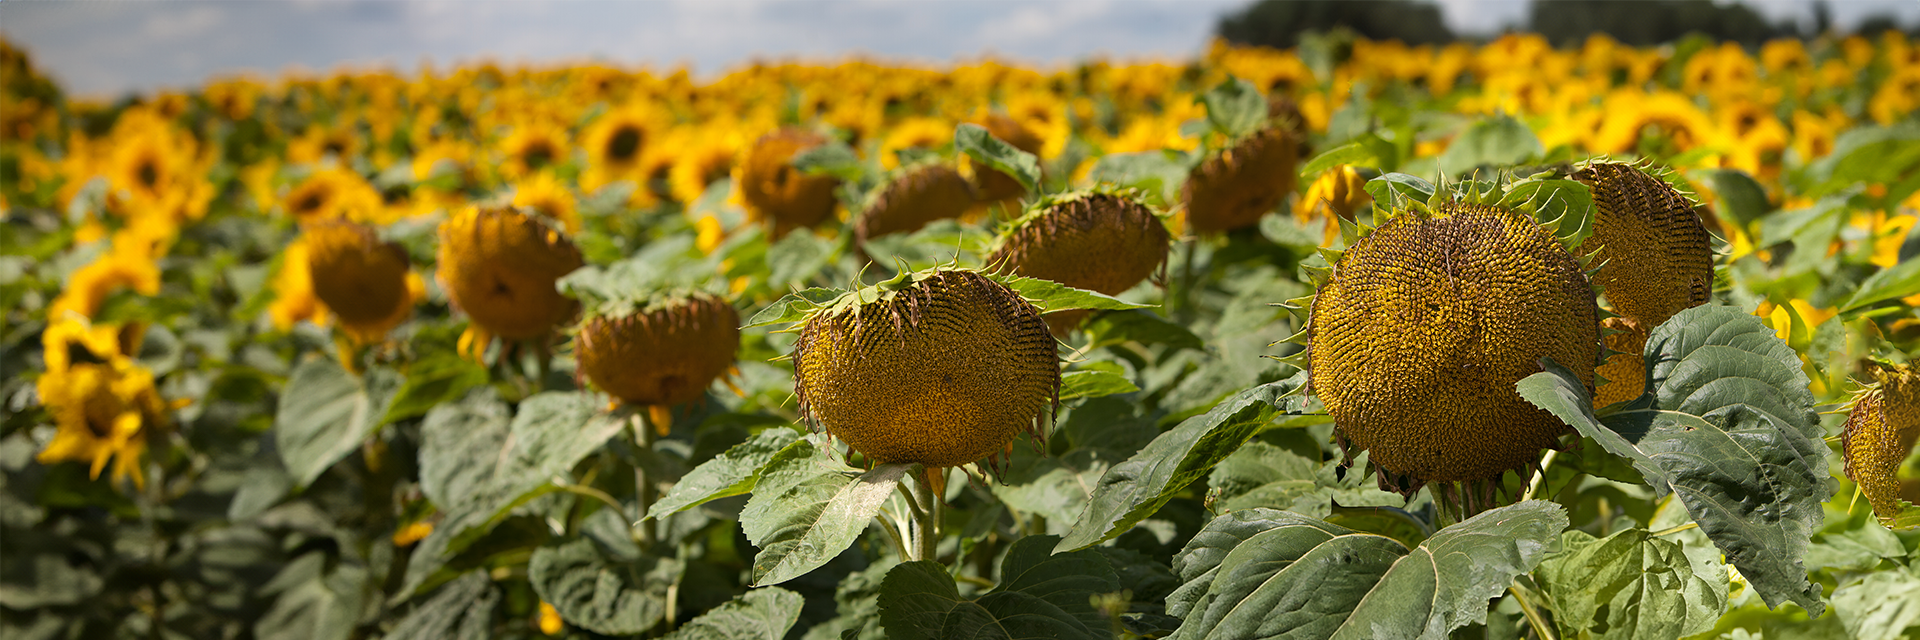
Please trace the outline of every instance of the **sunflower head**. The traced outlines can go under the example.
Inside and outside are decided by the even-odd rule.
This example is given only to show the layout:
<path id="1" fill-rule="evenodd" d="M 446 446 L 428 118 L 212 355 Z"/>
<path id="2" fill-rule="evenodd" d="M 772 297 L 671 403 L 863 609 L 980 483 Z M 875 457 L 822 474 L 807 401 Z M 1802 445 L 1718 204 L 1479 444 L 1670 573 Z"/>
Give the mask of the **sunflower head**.
<path id="1" fill-rule="evenodd" d="M 1842 436 L 1846 475 L 1856 482 L 1879 516 L 1886 519 L 1900 512 L 1903 501 L 1900 496 L 1901 483 L 1895 475 L 1920 438 L 1920 370 L 1909 364 L 1883 368 L 1875 372 L 1875 382 L 1855 397 Z"/>
<path id="2" fill-rule="evenodd" d="M 1268 126 L 1207 158 L 1192 170 L 1182 190 L 1187 228 L 1194 233 L 1213 234 L 1256 225 L 1263 215 L 1275 209 L 1294 188 L 1300 141 L 1290 129 L 1278 126 Z"/>
<path id="3" fill-rule="evenodd" d="M 1161 220 L 1135 194 L 1120 192 L 1088 192 L 1048 198 L 1032 213 L 1014 222 L 1000 237 L 986 262 L 991 268 L 1016 275 L 1053 281 L 1069 286 L 1115 296 L 1145 280 L 1165 262 L 1172 237 Z M 1056 335 L 1068 333 L 1089 313 L 1085 311 L 1065 311 L 1047 315 L 1047 320 Z"/>
<path id="4" fill-rule="evenodd" d="M 453 303 L 473 320 L 472 335 L 462 342 L 477 343 L 482 348 L 493 335 L 510 340 L 527 340 L 545 336 L 576 313 L 578 302 L 557 292 L 555 281 L 583 265 L 581 255 L 569 239 L 558 229 L 535 216 L 515 210 L 499 208 L 471 208 L 451 216 L 439 226 L 438 278 Z"/>
<path id="5" fill-rule="evenodd" d="M 1656 327 L 1678 312 L 1708 302 L 1713 280 L 1713 259 L 1707 233 L 1688 198 L 1661 179 L 1629 164 L 1594 162 L 1575 171 L 1573 178 L 1589 186 L 1595 206 L 1591 246 L 1597 246 L 1592 261 L 1600 267 L 1593 280 L 1604 288 L 1605 298 L 1615 314 L 1632 319 L 1645 329 Z"/>
<path id="6" fill-rule="evenodd" d="M 733 366 L 740 339 L 739 318 L 733 307 L 724 300 L 702 292 L 662 297 L 637 310 L 614 315 L 597 315 L 584 321 L 576 339 L 575 351 L 581 371 L 595 386 L 628 404 L 655 406 L 682 404 L 700 399 L 709 385 Z"/>
<path id="7" fill-rule="evenodd" d="M 936 220 L 961 217 L 974 203 L 973 190 L 952 165 L 937 161 L 930 161 L 902 168 L 871 196 L 855 223 L 855 240 L 863 246 L 869 239 L 895 233 L 911 233 Z"/>
<path id="8" fill-rule="evenodd" d="M 1060 375 L 1055 344 L 1034 306 L 1007 287 L 972 271 L 939 269 L 906 274 L 888 282 L 847 294 L 815 311 L 806 321 L 794 348 L 795 387 L 803 417 L 873 460 L 945 467 L 961 465 L 1004 453 L 1015 436 L 1024 431 L 1040 439 L 1050 406 L 1057 410 Z"/>
<path id="9" fill-rule="evenodd" d="M 336 220 L 316 222 L 305 227 L 303 234 L 314 295 L 339 319 L 341 326 L 356 343 L 365 344 L 378 342 L 394 327 L 405 321 L 411 313 L 413 298 L 409 285 L 410 268 L 406 252 L 398 243 L 381 241 L 373 228 L 362 224 Z"/>
<path id="10" fill-rule="evenodd" d="M 992 136 L 1009 144 L 1022 151 L 1038 156 L 1043 149 L 1044 141 L 1040 135 L 1012 117 L 999 113 L 992 113 L 979 122 Z M 986 167 L 973 166 L 973 186 L 980 200 L 990 202 L 1012 200 L 1025 195 L 1025 191 L 1018 181 L 1003 172 Z"/>
<path id="11" fill-rule="evenodd" d="M 146 435 L 154 430 L 168 428 L 167 405 L 158 394 L 151 373 L 117 354 L 106 361 L 75 364 L 61 371 L 49 371 L 36 382 L 38 396 L 56 421 L 57 433 L 36 458 L 43 465 L 66 460 L 89 464 L 91 476 L 97 479 L 109 461 L 113 462 L 115 480 L 131 477 L 137 487 L 144 484 L 140 463 L 146 449 Z"/>
<path id="12" fill-rule="evenodd" d="M 1430 214 L 1403 212 L 1345 250 L 1312 303 L 1308 351 L 1311 386 L 1328 408 L 1345 447 L 1368 450 L 1382 487 L 1410 494 L 1429 481 L 1472 483 L 1480 486 L 1534 463 L 1542 449 L 1555 447 L 1566 425 L 1518 396 L 1514 383 L 1541 370 L 1540 359 L 1547 356 L 1569 368 L 1591 389 L 1600 346 L 1597 305 L 1579 261 L 1546 229 L 1527 216 L 1496 206 L 1450 202 L 1433 207 Z"/>
<path id="13" fill-rule="evenodd" d="M 801 129 L 787 128 L 760 137 L 745 155 L 737 185 L 751 220 L 770 224 L 770 238 L 776 240 L 795 228 L 815 226 L 832 218 L 836 202 L 834 192 L 837 180 L 831 177 L 805 175 L 793 166 L 793 157 L 799 153 L 826 143 L 827 139 L 819 134 Z"/>

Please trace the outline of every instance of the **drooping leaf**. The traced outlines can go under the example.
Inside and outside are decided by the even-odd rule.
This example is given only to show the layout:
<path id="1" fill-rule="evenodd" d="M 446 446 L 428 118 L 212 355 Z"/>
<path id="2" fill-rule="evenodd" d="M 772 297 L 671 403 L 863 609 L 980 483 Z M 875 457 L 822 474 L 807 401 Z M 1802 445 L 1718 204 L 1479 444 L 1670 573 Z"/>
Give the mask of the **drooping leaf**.
<path id="1" fill-rule="evenodd" d="M 647 519 L 656 519 L 717 499 L 751 492 L 763 468 L 782 450 L 794 446 L 809 447 L 811 443 L 801 441 L 801 434 L 793 429 L 770 428 L 698 466 L 681 478 L 666 495 L 653 504 L 646 515 Z"/>
<path id="2" fill-rule="evenodd" d="M 1767 213 L 1771 208 L 1765 189 L 1747 173 L 1738 169 L 1723 168 L 1702 170 L 1695 173 L 1709 186 L 1716 198 L 1716 213 L 1732 220 L 1743 228 Z"/>
<path id="3" fill-rule="evenodd" d="M 1796 353 L 1755 318 L 1727 307 L 1700 306 L 1682 312 L 1653 331 L 1643 356 L 1648 364 L 1647 397 L 1597 422 L 1585 391 L 1569 371 L 1547 360 L 1545 370 L 1516 384 L 1522 396 L 1561 418 L 1607 451 L 1628 459 L 1660 496 L 1673 490 L 1705 533 L 1722 550 L 1771 607 L 1790 599 L 1816 615 L 1824 609 L 1817 587 L 1809 582 L 1801 560 L 1812 534 L 1823 520 L 1820 503 L 1831 495 L 1822 430 L 1812 410 L 1813 399 Z"/>
<path id="4" fill-rule="evenodd" d="M 1365 189 L 1379 206 L 1386 207 L 1396 202 L 1395 195 L 1419 203 L 1426 203 L 1433 195 L 1435 188 L 1433 184 L 1415 176 L 1402 173 L 1387 173 L 1366 182 Z"/>
<path id="5" fill-rule="evenodd" d="M 800 594 L 777 587 L 766 587 L 752 590 L 730 601 L 708 610 L 667 636 L 664 640 L 781 640 L 799 619 L 804 600 Z"/>
<path id="6" fill-rule="evenodd" d="M 786 295 L 752 316 L 742 328 L 750 328 L 776 324 L 800 322 L 812 309 L 830 302 L 845 292 L 839 289 L 815 287 Z"/>
<path id="7" fill-rule="evenodd" d="M 351 636 L 359 620 L 364 604 L 376 595 L 367 581 L 367 570 L 360 565 L 343 564 L 330 571 L 324 571 L 324 554 L 313 553 L 303 557 L 314 568 L 306 569 L 297 562 L 286 569 L 275 581 L 304 570 L 311 575 L 307 579 L 291 586 L 279 595 L 270 609 L 254 623 L 255 637 L 265 640 L 344 640 Z"/>
<path id="8" fill-rule="evenodd" d="M 491 637 L 493 626 L 493 611 L 499 603 L 499 593 L 485 571 L 472 571 L 446 584 L 404 617 L 387 635 L 394 638 L 416 638 L 424 640 L 484 640 Z"/>
<path id="9" fill-rule="evenodd" d="M 995 281 L 1010 288 L 1033 303 L 1043 313 L 1080 309 L 1103 310 L 1122 310 L 1150 308 L 1155 305 L 1133 303 L 1095 292 L 1074 288 L 1048 280 L 997 274 L 983 274 Z"/>
<path id="10" fill-rule="evenodd" d="M 1190 419 L 1158 437 L 1126 461 L 1109 469 L 1095 488 L 1091 500 L 1059 547 L 1061 551 L 1083 549 L 1114 537 L 1149 516 L 1190 483 L 1208 474 L 1216 463 L 1233 453 L 1278 413 L 1273 404 L 1304 382 L 1303 376 L 1250 389 L 1224 401 L 1205 414 Z"/>
<path id="11" fill-rule="evenodd" d="M 1016 541 L 1001 563 L 1001 584 L 976 600 L 962 599 L 945 569 L 939 563 L 924 561 L 902 563 L 888 572 L 879 596 L 881 619 L 889 638 L 896 640 L 960 638 L 1111 638 L 1106 615 L 1092 605 L 1091 596 L 1119 591 L 1121 587 L 1113 570 L 1099 553 L 1088 550 L 1051 555 L 1057 537 L 1029 536 Z"/>
<path id="12" fill-rule="evenodd" d="M 864 171 L 864 167 L 855 151 L 843 143 L 834 141 L 807 149 L 793 155 L 791 163 L 795 170 L 807 175 L 824 175 L 851 181 L 860 179 Z"/>
<path id="13" fill-rule="evenodd" d="M 527 578 L 542 601 L 550 603 L 567 623 L 598 633 L 612 635 L 635 635 L 652 628 L 664 618 L 667 593 L 679 568 L 675 560 L 645 555 L 635 558 L 609 558 L 592 539 L 583 537 L 568 541 L 552 543 L 536 550 L 529 561 Z"/>
<path id="14" fill-rule="evenodd" d="M 1333 470 L 1338 461 L 1323 463 L 1266 443 L 1254 442 L 1243 447 L 1214 467 L 1209 479 L 1217 509 L 1233 511 L 1262 507 L 1283 509 L 1317 518 L 1328 518 L 1336 499 L 1345 506 L 1400 506 L 1406 501 L 1399 495 L 1360 485 L 1363 474 L 1349 473 L 1345 481 L 1336 478 Z"/>
<path id="15" fill-rule="evenodd" d="M 1208 123 L 1213 130 L 1230 138 L 1239 138 L 1255 132 L 1266 122 L 1268 109 L 1266 98 L 1252 82 L 1235 77 L 1230 77 L 1199 97 L 1199 101 L 1206 107 Z"/>
<path id="16" fill-rule="evenodd" d="M 1541 156 L 1545 151 L 1540 141 L 1527 125 L 1508 115 L 1500 115 L 1475 122 L 1453 140 L 1437 159 L 1438 166 L 1442 173 L 1452 176 L 1457 176 L 1478 167 L 1487 166 L 1499 167 L 1520 164 Z"/>
<path id="17" fill-rule="evenodd" d="M 1645 529 L 1625 529 L 1601 540 L 1578 530 L 1562 533 L 1562 551 L 1547 557 L 1536 571 L 1540 586 L 1553 602 L 1554 621 L 1564 637 L 1586 637 L 1595 639 L 1677 637 L 1708 629 L 1726 608 L 1724 585 L 1719 593 L 1693 570 L 1679 544 L 1653 536 Z"/>
<path id="18" fill-rule="evenodd" d="M 817 447 L 808 445 L 784 448 L 764 467 L 751 497 L 740 516 L 742 529 L 760 552 L 754 556 L 753 583 L 760 586 L 776 584 L 799 576 L 824 564 L 848 548 L 865 529 L 912 465 L 886 463 L 864 473 L 830 460 Z"/>
<path id="19" fill-rule="evenodd" d="M 1866 279 L 1849 299 L 1841 305 L 1840 311 L 1850 311 L 1885 300 L 1913 295 L 1915 291 L 1920 291 L 1920 259 L 1908 259 L 1891 267 L 1882 269 Z"/>
<path id="20" fill-rule="evenodd" d="M 1063 400 L 1086 397 L 1097 397 L 1139 391 L 1138 387 L 1120 371 L 1103 370 L 1084 370 L 1068 372 L 1062 375 L 1059 398 Z"/>
<path id="21" fill-rule="evenodd" d="M 1175 559 L 1175 569 L 1186 583 L 1168 598 L 1168 612 L 1185 619 L 1175 637 L 1184 639 L 1297 638 L 1444 638 L 1455 629 L 1485 620 L 1488 600 L 1506 589 L 1516 575 L 1530 571 L 1548 552 L 1567 523 L 1563 509 L 1549 502 L 1530 501 L 1485 512 L 1438 532 L 1411 550 L 1388 537 L 1358 532 L 1290 512 L 1259 508 L 1222 515 L 1204 527 Z"/>
<path id="22" fill-rule="evenodd" d="M 305 487 L 335 463 L 357 449 L 380 422 L 404 379 L 391 369 L 380 367 L 371 368 L 364 377 L 352 375 L 332 359 L 316 358 L 305 362 L 295 369 L 280 396 L 274 427 L 277 449 L 296 487 Z"/>
<path id="23" fill-rule="evenodd" d="M 964 123 L 956 127 L 954 140 L 955 150 L 972 159 L 1011 177 L 1022 186 L 1026 193 L 1037 194 L 1041 174 L 1037 157 L 993 136 L 982 126 L 970 123 Z"/>
<path id="24" fill-rule="evenodd" d="M 1303 180 L 1308 180 L 1329 169 L 1343 165 L 1370 167 L 1390 172 L 1398 163 L 1398 150 L 1393 144 L 1368 131 L 1348 142 L 1317 155 L 1302 166 L 1300 173 Z"/>

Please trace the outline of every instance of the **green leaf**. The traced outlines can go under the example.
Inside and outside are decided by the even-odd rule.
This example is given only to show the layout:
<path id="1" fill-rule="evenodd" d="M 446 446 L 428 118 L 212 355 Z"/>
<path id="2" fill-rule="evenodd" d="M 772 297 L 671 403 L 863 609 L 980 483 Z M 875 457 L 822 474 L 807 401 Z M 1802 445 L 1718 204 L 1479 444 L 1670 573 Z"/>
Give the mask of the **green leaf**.
<path id="1" fill-rule="evenodd" d="M 314 357 L 295 369 L 280 396 L 274 426 L 277 450 L 296 487 L 305 487 L 335 463 L 357 449 L 378 425 L 403 381 L 401 376 L 390 369 L 375 367 L 363 378 L 352 375 L 331 359 Z"/>
<path id="2" fill-rule="evenodd" d="M 1479 167 L 1498 167 L 1521 164 L 1541 156 L 1545 151 L 1540 141 L 1527 125 L 1510 116 L 1500 115 L 1475 122 L 1453 140 L 1437 159 L 1438 167 L 1443 174 L 1457 176 Z"/>
<path id="3" fill-rule="evenodd" d="M 1411 550 L 1391 538 L 1355 531 L 1294 513 L 1260 508 L 1225 514 L 1208 523 L 1175 558 L 1175 569 L 1186 583 L 1168 598 L 1168 613 L 1185 618 L 1176 637 L 1185 639 L 1294 638 L 1445 638 L 1455 629 L 1485 620 L 1489 600 L 1506 589 L 1515 577 L 1538 564 L 1568 524 L 1563 508 L 1548 502 L 1530 501 L 1485 512 L 1438 532 Z"/>
<path id="4" fill-rule="evenodd" d="M 1726 609 L 1724 590 L 1717 594 L 1712 585 L 1695 573 L 1679 544 L 1650 535 L 1646 528 L 1622 530 L 1602 540 L 1577 530 L 1562 533 L 1562 551 L 1543 560 L 1536 572 L 1541 586 L 1552 602 L 1555 622 L 1563 636 L 1600 639 L 1674 638 L 1708 630 Z"/>
<path id="5" fill-rule="evenodd" d="M 1117 371 L 1101 369 L 1093 370 L 1072 371 L 1062 375 L 1059 396 L 1061 400 L 1086 397 L 1097 397 L 1138 391 L 1139 387 L 1122 373 Z"/>
<path id="6" fill-rule="evenodd" d="M 377 596 L 368 582 L 366 568 L 357 565 L 343 564 L 323 575 L 317 571 L 325 561 L 323 554 L 311 553 L 301 559 L 313 558 L 305 567 L 289 566 L 275 581 L 302 571 L 311 572 L 311 577 L 287 588 L 275 601 L 272 607 L 254 623 L 254 636 L 264 640 L 344 640 L 351 635 L 358 623 L 365 603 Z"/>
<path id="7" fill-rule="evenodd" d="M 844 143 L 835 141 L 812 147 L 794 154 L 791 159 L 791 163 L 795 170 L 808 175 L 823 175 L 850 181 L 858 181 L 864 174 L 865 168 L 855 151 Z"/>
<path id="8" fill-rule="evenodd" d="M 463 505 L 493 477 L 496 470 L 494 462 L 508 442 L 509 426 L 512 417 L 509 408 L 488 389 L 473 394 L 462 402 L 443 404 L 429 411 L 421 426 L 422 442 L 419 452 L 419 481 L 422 493 L 436 505 L 444 509 Z"/>
<path id="9" fill-rule="evenodd" d="M 1089 171 L 1088 180 L 1094 184 L 1105 184 L 1137 189 L 1143 192 L 1154 202 L 1162 206 L 1178 201 L 1178 192 L 1192 168 L 1192 162 L 1188 156 L 1171 150 L 1130 153 L 1114 153 L 1101 156 Z"/>
<path id="10" fill-rule="evenodd" d="M 430 410 L 465 397 L 470 390 L 486 385 L 489 380 L 487 369 L 445 350 L 420 358 L 407 367 L 404 383 L 382 417 L 380 424 L 390 424 L 427 414 Z"/>
<path id="11" fill-rule="evenodd" d="M 1841 312 L 1850 311 L 1885 300 L 1913 295 L 1920 290 L 1920 259 L 1908 259 L 1889 268 L 1882 269 L 1866 279 L 1855 293 L 1841 307 Z"/>
<path id="12" fill-rule="evenodd" d="M 805 319 L 808 313 L 817 307 L 830 302 L 846 291 L 838 289 L 817 287 L 803 290 L 786 295 L 760 311 L 750 318 L 743 329 L 782 323 L 794 323 Z"/>
<path id="13" fill-rule="evenodd" d="M 1433 196 L 1435 189 L 1434 185 L 1420 178 L 1402 173 L 1386 173 L 1367 182 L 1365 188 L 1372 198 L 1383 207 L 1398 206 L 1395 196 L 1419 203 L 1425 203 Z"/>
<path id="14" fill-rule="evenodd" d="M 1716 211 L 1724 217 L 1730 219 L 1743 228 L 1767 214 L 1771 208 L 1765 189 L 1746 172 L 1736 169 L 1702 169 L 1695 174 L 1709 186 L 1716 198 Z"/>
<path id="15" fill-rule="evenodd" d="M 1137 341 L 1142 344 L 1164 344 L 1176 349 L 1205 349 L 1203 340 L 1186 327 L 1171 321 L 1150 310 L 1138 309 L 1123 311 L 1113 311 L 1097 314 L 1081 327 L 1091 339 L 1090 349 Z"/>
<path id="16" fill-rule="evenodd" d="M 652 505 L 645 517 L 654 520 L 713 500 L 751 492 L 762 471 L 774 458 L 776 454 L 791 447 L 812 447 L 812 443 L 803 441 L 799 432 L 788 428 L 769 428 L 750 439 L 733 447 L 696 467 L 680 479 L 666 495 Z"/>
<path id="17" fill-rule="evenodd" d="M 962 599 L 942 564 L 926 561 L 902 563 L 888 572 L 879 596 L 882 623 L 892 640 L 962 638 L 1111 638 L 1109 617 L 1091 604 L 1092 596 L 1120 591 L 1119 579 L 1102 555 L 1090 550 L 1053 554 L 1056 536 L 1028 536 L 1015 541 L 1002 562 L 1000 584 L 976 600 Z"/>
<path id="18" fill-rule="evenodd" d="M 1683 311 L 1653 331 L 1642 357 L 1650 364 L 1647 385 L 1651 394 L 1596 423 L 1584 389 L 1569 370 L 1544 360 L 1545 371 L 1515 385 L 1523 397 L 1556 415 L 1608 451 L 1628 459 L 1660 496 L 1672 490 L 1705 532 L 1771 607 L 1790 599 L 1817 616 L 1824 608 L 1817 587 L 1809 582 L 1801 560 L 1813 532 L 1823 520 L 1820 504 L 1831 494 L 1822 429 L 1812 411 L 1813 399 L 1796 353 L 1755 318 L 1728 307 L 1702 306 Z"/>
<path id="19" fill-rule="evenodd" d="M 105 582 L 96 572 L 97 561 L 73 546 L 73 541 L 61 536 L 33 529 L 9 529 L 6 533 L 7 562 L 0 564 L 0 606 L 19 611 L 62 605 L 79 605 L 98 595 Z"/>
<path id="20" fill-rule="evenodd" d="M 1832 600 L 1837 616 L 1853 638 L 1909 638 L 1920 632 L 1920 578 L 1911 566 L 1868 573 L 1843 584 L 1834 592 Z"/>
<path id="21" fill-rule="evenodd" d="M 1128 302 L 1099 293 L 1075 288 L 1047 280 L 999 274 L 982 274 L 995 281 L 1010 288 L 1033 303 L 1043 314 L 1058 311 L 1079 309 L 1114 310 L 1145 309 L 1155 306 Z"/>
<path id="22" fill-rule="evenodd" d="M 1920 164 L 1920 126 L 1911 122 L 1890 126 L 1854 128 L 1839 135 L 1830 154 L 1808 166 L 1810 175 L 1824 179 L 1809 195 L 1822 195 L 1865 183 L 1893 185 Z"/>
<path id="23" fill-rule="evenodd" d="M 592 538 L 580 538 L 569 541 L 543 546 L 534 552 L 528 564 L 528 580 L 541 600 L 552 604 L 566 622 L 597 633 L 611 635 L 635 635 L 650 629 L 664 618 L 668 593 L 680 568 L 675 560 L 645 555 L 636 558 L 609 558 Z"/>
<path id="24" fill-rule="evenodd" d="M 752 576 L 755 586 L 778 584 L 818 568 L 848 548 L 870 523 L 912 465 L 886 463 L 856 476 L 852 468 L 827 460 L 829 456 L 810 444 L 783 449 L 764 467 L 751 497 L 740 516 L 741 526 L 751 542 L 761 550 L 754 558 Z"/>
<path id="25" fill-rule="evenodd" d="M 402 618 L 385 637 L 430 640 L 451 640 L 484 639 L 492 637 L 493 611 L 499 603 L 500 594 L 485 571 L 471 571 L 441 587 L 433 596 Z"/>
<path id="26" fill-rule="evenodd" d="M 787 289 L 789 285 L 809 281 L 835 258 L 836 242 L 810 233 L 790 233 L 768 247 L 766 256 L 767 266 L 767 285 L 777 290 Z"/>
<path id="27" fill-rule="evenodd" d="M 982 126 L 970 123 L 962 123 L 956 127 L 954 138 L 955 149 L 974 160 L 1011 177 L 1020 184 L 1026 193 L 1037 195 L 1041 173 L 1037 158 L 1032 154 L 1021 150 L 1006 142 L 994 137 Z"/>
<path id="28" fill-rule="evenodd" d="M 766 587 L 752 590 L 702 614 L 667 636 L 664 640 L 781 640 L 798 620 L 805 600 L 800 594 L 776 587 Z"/>
<path id="29" fill-rule="evenodd" d="M 1304 382 L 1298 377 L 1249 389 L 1223 402 L 1205 414 L 1191 418 L 1158 437 L 1126 461 L 1107 470 L 1095 488 L 1091 500 L 1057 550 L 1063 551 L 1083 549 L 1117 536 L 1156 511 L 1194 481 L 1207 475 L 1215 464 L 1229 456 L 1278 414 L 1273 405 Z"/>
<path id="30" fill-rule="evenodd" d="M 1363 485 L 1363 474 L 1349 472 L 1344 479 L 1337 477 L 1334 471 L 1340 461 L 1321 462 L 1263 442 L 1251 442 L 1220 462 L 1209 476 L 1209 486 L 1217 493 L 1214 504 L 1216 510 L 1236 511 L 1260 507 L 1279 508 L 1313 517 L 1325 519 L 1331 514 L 1334 501 L 1349 507 L 1369 506 L 1374 507 L 1399 506 L 1406 503 L 1402 496 Z"/>
<path id="31" fill-rule="evenodd" d="M 1309 181 L 1322 172 L 1343 165 L 1371 167 L 1388 171 L 1397 165 L 1398 151 L 1391 143 L 1370 132 L 1362 134 L 1351 141 L 1322 153 L 1307 162 L 1300 171 L 1303 181 Z"/>
<path id="32" fill-rule="evenodd" d="M 1200 97 L 1199 101 L 1206 107 L 1208 124 L 1216 131 L 1230 138 L 1236 139 L 1253 133 L 1266 123 L 1268 112 L 1267 99 L 1252 82 L 1235 77 L 1230 77 Z"/>

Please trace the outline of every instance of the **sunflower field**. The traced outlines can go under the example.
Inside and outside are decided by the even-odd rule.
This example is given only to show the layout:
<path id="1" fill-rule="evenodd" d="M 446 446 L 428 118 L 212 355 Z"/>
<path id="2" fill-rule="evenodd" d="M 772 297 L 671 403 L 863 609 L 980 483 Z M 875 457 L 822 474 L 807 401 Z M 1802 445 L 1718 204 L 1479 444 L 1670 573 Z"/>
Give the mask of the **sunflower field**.
<path id="1" fill-rule="evenodd" d="M 1920 42 L 1891 33 L 1738 46 L 1698 38 L 1638 49 L 1599 36 L 1565 49 L 1532 35 L 1420 48 L 1329 33 L 1287 51 L 1215 45 L 1195 59 L 1025 67 L 988 60 L 932 66 L 869 61 L 755 63 L 716 77 L 601 65 L 452 67 L 233 78 L 106 103 L 69 99 L 18 47 L 0 42 L 0 637 L 13 638 L 1186 638 L 1920 638 L 1920 261 Z"/>

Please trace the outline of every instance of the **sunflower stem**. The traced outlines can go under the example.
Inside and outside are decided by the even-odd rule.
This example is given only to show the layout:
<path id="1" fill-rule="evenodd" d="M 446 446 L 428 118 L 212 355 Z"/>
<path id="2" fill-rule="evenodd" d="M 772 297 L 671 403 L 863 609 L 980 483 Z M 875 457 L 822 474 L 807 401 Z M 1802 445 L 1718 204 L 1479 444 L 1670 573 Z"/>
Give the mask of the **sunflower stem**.
<path id="1" fill-rule="evenodd" d="M 1521 501 L 1531 500 L 1539 488 L 1543 485 L 1546 472 L 1551 468 L 1557 456 L 1558 450 L 1550 450 L 1546 452 L 1535 471 L 1527 488 L 1521 497 Z"/>
<path id="2" fill-rule="evenodd" d="M 656 489 L 649 479 L 643 464 L 636 464 L 634 470 L 636 499 L 638 503 L 638 521 L 635 526 L 639 530 L 635 532 L 636 542 L 644 549 L 650 549 L 656 540 L 654 523 L 645 519 L 656 498 Z M 631 419 L 636 441 L 642 455 L 648 455 L 652 450 L 655 437 L 655 432 L 644 411 L 636 411 Z"/>
<path id="3" fill-rule="evenodd" d="M 1520 607 L 1531 628 L 1535 631 L 1536 635 L 1543 640 L 1557 640 L 1550 624 L 1539 610 L 1528 598 L 1526 594 L 1529 590 L 1522 587 L 1517 581 L 1508 589 Z"/>
<path id="4" fill-rule="evenodd" d="M 1679 533 L 1698 528 L 1698 521 L 1690 522 L 1651 533 L 1652 536 L 1659 537 Z"/>
<path id="5" fill-rule="evenodd" d="M 912 559 L 919 560 L 937 561 L 937 548 L 939 540 L 939 497 L 933 495 L 931 484 L 928 480 L 936 470 L 926 469 L 912 484 L 912 494 L 917 507 L 911 511 L 915 521 L 915 540 L 917 549 Z"/>

